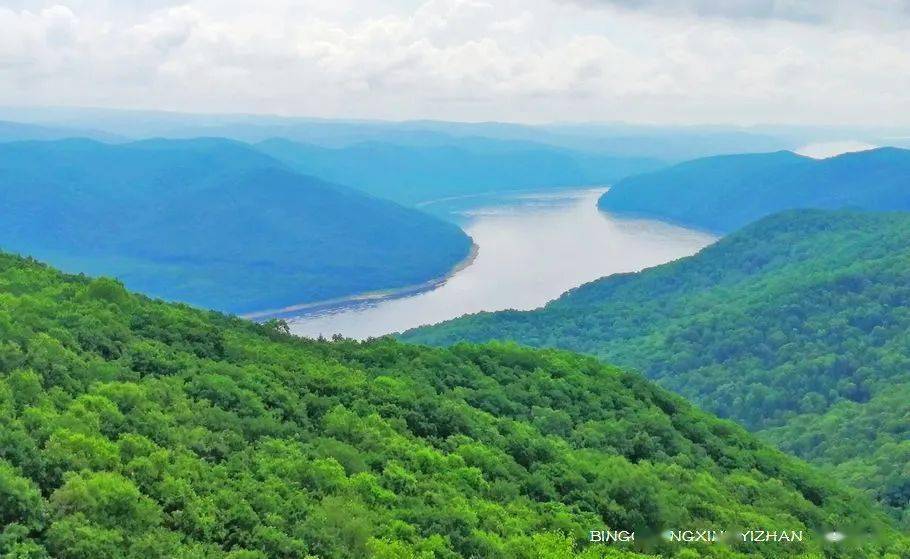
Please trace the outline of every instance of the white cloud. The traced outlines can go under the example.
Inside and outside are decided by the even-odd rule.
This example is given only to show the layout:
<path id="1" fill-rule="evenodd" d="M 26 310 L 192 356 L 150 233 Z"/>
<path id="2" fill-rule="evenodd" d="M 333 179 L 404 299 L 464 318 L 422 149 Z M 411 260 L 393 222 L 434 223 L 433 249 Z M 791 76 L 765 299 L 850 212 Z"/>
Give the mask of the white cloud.
<path id="1" fill-rule="evenodd" d="M 590 1 L 516 0 L 334 0 L 261 0 L 254 11 L 242 0 L 139 1 L 82 0 L 49 2 L 20 0 L 16 6 L 0 9 L 0 104 L 95 105 L 198 111 L 262 112 L 322 116 L 540 121 L 557 120 L 621 120 L 663 122 L 803 122 L 893 124 L 896 119 L 910 120 L 910 50 L 906 33 L 893 25 L 844 26 L 789 17 L 741 17 L 757 3 L 739 2 L 740 13 L 715 14 L 719 2 L 677 2 L 682 17 L 669 17 L 649 0 L 637 0 L 631 10 L 609 0 L 592 10 Z M 825 4 L 796 0 L 773 8 L 810 10 Z M 879 0 L 878 10 L 902 11 L 904 0 Z"/>
<path id="2" fill-rule="evenodd" d="M 764 19 L 776 19 L 807 22 L 822 21 L 831 11 L 833 2 L 822 2 L 807 0 L 568 0 L 584 6 L 593 7 L 609 6 L 633 10 L 648 10 L 670 14 L 689 14 L 729 18 Z"/>
<path id="3" fill-rule="evenodd" d="M 855 25 L 873 22 L 879 24 L 910 16 L 910 0 L 684 0 L 561 0 L 590 8 L 612 7 L 633 11 L 648 11 L 668 16 L 690 16 L 753 20 L 777 20 L 817 24 L 834 23 Z"/>

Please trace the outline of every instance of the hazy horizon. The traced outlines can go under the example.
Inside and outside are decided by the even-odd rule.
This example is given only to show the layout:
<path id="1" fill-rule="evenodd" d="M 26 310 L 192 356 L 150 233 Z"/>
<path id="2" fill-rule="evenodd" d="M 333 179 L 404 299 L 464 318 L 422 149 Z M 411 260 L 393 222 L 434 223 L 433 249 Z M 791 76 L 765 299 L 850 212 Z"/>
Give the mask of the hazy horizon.
<path id="1" fill-rule="evenodd" d="M 410 124 L 497 125 L 536 128 L 588 128 L 670 129 L 737 130 L 746 132 L 791 131 L 864 131 L 882 133 L 910 130 L 910 125 L 883 124 L 877 125 L 857 125 L 833 123 L 804 124 L 770 121 L 741 124 L 709 121 L 679 123 L 654 121 L 569 119 L 533 122 L 498 119 L 479 120 L 436 118 L 400 118 L 340 116 L 323 116 L 304 114 L 285 114 L 276 112 L 216 111 L 144 108 L 125 106 L 51 105 L 28 105 L 0 104 L 0 121 L 36 124 L 73 124 L 66 119 L 81 122 L 90 121 L 92 116 L 123 116 L 143 114 L 156 117 L 195 118 L 231 123 L 242 123 L 246 120 L 257 123 L 291 123 L 296 122 L 405 125 Z M 908 140 L 910 136 L 901 135 L 890 138 L 896 141 Z M 837 141 L 854 141 L 845 138 Z"/>

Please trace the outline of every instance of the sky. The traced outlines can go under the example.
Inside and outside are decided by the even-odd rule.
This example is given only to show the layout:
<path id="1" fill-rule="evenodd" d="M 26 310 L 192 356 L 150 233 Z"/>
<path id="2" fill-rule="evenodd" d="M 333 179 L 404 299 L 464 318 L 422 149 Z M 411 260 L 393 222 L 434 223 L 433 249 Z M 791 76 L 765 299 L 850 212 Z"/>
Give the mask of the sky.
<path id="1" fill-rule="evenodd" d="M 910 125 L 910 0 L 255 0 L 0 0 L 0 104 L 14 106 L 78 106 L 154 109 L 194 112 L 258 113 L 316 117 L 528 122 L 594 122 L 760 124 Z"/>

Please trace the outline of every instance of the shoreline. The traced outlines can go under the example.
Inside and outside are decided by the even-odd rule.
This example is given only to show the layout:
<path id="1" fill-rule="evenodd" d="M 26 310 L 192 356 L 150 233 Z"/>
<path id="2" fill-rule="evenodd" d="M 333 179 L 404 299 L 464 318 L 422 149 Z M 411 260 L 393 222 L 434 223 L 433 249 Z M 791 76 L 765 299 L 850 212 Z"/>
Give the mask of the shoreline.
<path id="1" fill-rule="evenodd" d="M 622 219 L 636 219 L 660 222 L 672 226 L 711 236 L 718 240 L 730 234 L 732 231 L 727 231 L 713 230 L 696 223 L 691 223 L 684 221 L 675 219 L 653 212 L 625 210 L 621 210 L 602 208 L 598 202 L 597 209 L 601 212 Z"/>
<path id="2" fill-rule="evenodd" d="M 342 306 L 351 303 L 383 301 L 420 293 L 433 289 L 443 284 L 455 275 L 473 264 L 478 256 L 480 247 L 472 239 L 471 248 L 467 256 L 460 261 L 445 274 L 420 283 L 402 287 L 364 292 L 352 295 L 308 303 L 297 304 L 277 309 L 267 310 L 241 314 L 240 318 L 254 321 L 269 318 L 274 318 L 302 311 Z"/>
<path id="3" fill-rule="evenodd" d="M 548 188 L 522 188 L 502 190 L 494 190 L 469 194 L 450 196 L 422 201 L 415 204 L 415 208 L 423 208 L 440 203 L 477 198 L 481 198 L 487 196 L 498 196 L 513 195 L 525 193 L 531 194 L 538 193 L 557 194 L 574 191 L 580 191 L 604 189 L 609 190 L 609 185 L 574 185 L 572 186 L 560 186 Z"/>

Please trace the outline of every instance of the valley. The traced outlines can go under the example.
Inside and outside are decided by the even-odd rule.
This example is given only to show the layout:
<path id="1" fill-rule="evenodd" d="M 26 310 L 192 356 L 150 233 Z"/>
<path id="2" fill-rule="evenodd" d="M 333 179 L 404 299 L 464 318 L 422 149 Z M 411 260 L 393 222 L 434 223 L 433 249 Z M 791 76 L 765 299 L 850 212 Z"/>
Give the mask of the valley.
<path id="1" fill-rule="evenodd" d="M 0 559 L 910 559 L 910 0 L 305 0 L 0 0 Z"/>
<path id="2" fill-rule="evenodd" d="M 617 187 L 579 187 L 581 160 L 558 149 L 507 154 L 516 144 L 470 140 L 492 151 L 481 156 L 447 148 L 350 146 L 335 154 L 316 150 L 326 176 L 313 176 L 286 155 L 264 153 L 263 145 L 220 138 L 104 142 L 76 139 L 0 143 L 0 191 L 8 217 L 0 227 L 0 246 L 29 258 L 0 253 L 0 493 L 14 530 L 0 533 L 0 551 L 23 554 L 32 548 L 67 557 L 123 556 L 290 557 L 529 557 L 520 550 L 557 550 L 555 557 L 677 557 L 904 556 L 906 546 L 908 472 L 892 464 L 908 462 L 907 389 L 907 214 L 799 209 L 768 216 L 730 233 L 726 228 L 783 204 L 829 206 L 855 199 L 885 206 L 902 197 L 902 150 L 881 150 L 815 162 L 788 152 L 707 158 L 619 180 Z M 689 196 L 728 224 L 624 208 L 615 213 L 609 201 L 633 196 L 663 203 Z M 462 184 L 477 173 L 503 181 L 534 159 L 515 185 L 549 184 L 546 189 Z M 843 544 L 825 539 L 843 528 L 863 538 Z M 423 166 L 438 167 L 453 176 L 435 186 Z M 876 179 L 874 189 L 850 191 L 861 175 Z M 685 175 L 685 192 L 670 192 L 665 185 Z M 103 502 L 119 503 L 124 515 L 112 518 Z M 796 184 L 786 198 L 773 197 L 780 184 Z M 818 196 L 829 184 L 837 196 Z M 344 156 L 363 165 L 344 167 Z"/>
<path id="3" fill-rule="evenodd" d="M 910 455 L 907 370 L 910 341 L 908 337 L 910 219 L 906 213 L 801 210 L 775 214 L 730 235 L 696 255 L 634 274 L 618 274 L 574 288 L 537 311 L 481 313 L 403 334 L 404 341 L 445 346 L 464 341 L 513 340 L 530 346 L 563 348 L 595 355 L 603 360 L 630 367 L 721 416 L 735 420 L 781 447 L 827 467 L 829 471 L 872 494 L 898 517 L 907 522 L 910 473 L 903 466 Z"/>
<path id="4" fill-rule="evenodd" d="M 316 308 L 289 310 L 278 315 L 287 318 L 293 333 L 309 337 L 340 335 L 360 339 L 388 334 L 457 317 L 469 313 L 507 309 L 532 309 L 543 305 L 574 286 L 613 273 L 636 271 L 692 254 L 716 239 L 711 235 L 650 220 L 618 218 L 597 210 L 596 202 L 603 190 L 593 189 L 521 192 L 449 199 L 421 205 L 421 209 L 455 220 L 478 245 L 478 254 L 474 261 L 441 283 L 405 295 L 364 297 Z"/>

